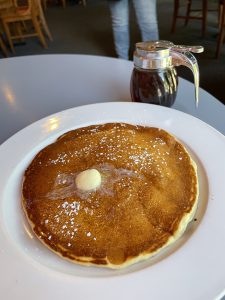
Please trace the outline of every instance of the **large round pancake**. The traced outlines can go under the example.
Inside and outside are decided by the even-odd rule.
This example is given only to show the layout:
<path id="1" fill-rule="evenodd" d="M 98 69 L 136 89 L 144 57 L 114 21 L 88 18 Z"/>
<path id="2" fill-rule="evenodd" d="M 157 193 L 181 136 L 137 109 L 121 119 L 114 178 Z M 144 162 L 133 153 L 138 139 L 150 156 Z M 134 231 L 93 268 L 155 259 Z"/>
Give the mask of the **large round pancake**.
<path id="1" fill-rule="evenodd" d="M 151 256 L 177 239 L 184 231 L 188 223 L 193 217 L 197 206 L 198 186 L 196 167 L 183 145 L 167 132 L 161 129 L 118 123 L 93 125 L 68 132 L 58 138 L 56 142 L 46 147 L 37 154 L 25 172 L 23 186 L 23 208 L 35 233 L 41 241 L 58 254 L 72 261 L 87 265 L 95 265 L 116 268 L 121 268 Z M 98 169 L 102 176 L 102 182 L 100 187 L 94 191 L 82 192 L 76 188 L 75 179 L 80 172 L 92 168 Z"/>

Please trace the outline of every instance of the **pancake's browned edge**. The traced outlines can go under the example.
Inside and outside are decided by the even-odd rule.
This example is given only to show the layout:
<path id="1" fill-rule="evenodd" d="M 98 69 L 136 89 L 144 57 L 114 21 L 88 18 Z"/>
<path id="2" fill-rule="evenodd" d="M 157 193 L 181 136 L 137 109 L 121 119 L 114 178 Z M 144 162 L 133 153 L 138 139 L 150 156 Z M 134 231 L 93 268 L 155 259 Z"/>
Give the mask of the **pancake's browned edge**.
<path id="1" fill-rule="evenodd" d="M 94 265 L 115 268 L 125 267 L 140 260 L 150 257 L 173 242 L 182 234 L 195 212 L 197 206 L 198 186 L 196 166 L 182 144 L 166 131 L 159 129 L 120 123 L 109 123 L 111 124 L 94 125 L 73 130 L 64 134 L 58 138 L 56 142 L 48 146 L 39 152 L 25 171 L 23 187 L 23 208 L 29 222 L 38 238 L 54 252 L 74 262 L 86 265 Z M 53 185 L 53 180 L 58 172 L 78 172 L 92 167 L 104 162 L 109 162 L 106 156 L 100 159 L 96 155 L 98 148 L 92 149 L 90 155 L 73 159 L 65 167 L 58 164 L 44 168 L 44 163 L 58 153 L 78 150 L 96 140 L 96 135 L 99 139 L 104 136 L 113 137 L 116 133 L 112 133 L 115 128 L 118 136 L 118 128 L 123 132 L 128 141 L 124 142 L 123 156 L 118 159 L 110 162 L 116 168 L 126 167 L 128 156 L 134 154 L 126 149 L 127 145 L 137 144 L 141 147 L 141 151 L 154 151 L 154 147 L 150 147 L 150 140 L 156 137 L 162 139 L 166 144 L 166 150 L 170 151 L 167 163 L 171 162 L 172 178 L 163 179 L 150 175 L 144 171 L 140 171 L 140 166 L 134 164 L 129 168 L 148 179 L 145 188 L 138 182 L 134 182 L 129 189 L 133 192 L 132 201 L 127 203 L 122 209 L 118 210 L 116 205 L 127 202 L 128 192 L 116 189 L 116 197 L 101 197 L 102 208 L 95 208 L 98 217 L 87 216 L 81 211 L 77 217 L 79 221 L 83 221 L 81 232 L 74 240 L 61 234 L 63 224 L 69 219 L 65 216 L 58 225 L 53 218 L 57 213 L 57 206 L 66 200 L 71 203 L 75 198 L 51 200 L 46 199 L 46 195 Z M 84 232 L 97 231 L 95 241 L 88 239 Z M 106 153 L 110 144 L 109 141 L 101 151 Z M 43 223 L 46 219 L 50 220 L 48 224 Z M 114 146 L 121 142 L 118 138 Z M 84 203 L 89 209 L 89 203 Z M 100 195 L 96 190 L 96 197 Z M 158 150 L 163 151 L 163 146 Z M 165 191 L 168 197 L 164 196 Z"/>

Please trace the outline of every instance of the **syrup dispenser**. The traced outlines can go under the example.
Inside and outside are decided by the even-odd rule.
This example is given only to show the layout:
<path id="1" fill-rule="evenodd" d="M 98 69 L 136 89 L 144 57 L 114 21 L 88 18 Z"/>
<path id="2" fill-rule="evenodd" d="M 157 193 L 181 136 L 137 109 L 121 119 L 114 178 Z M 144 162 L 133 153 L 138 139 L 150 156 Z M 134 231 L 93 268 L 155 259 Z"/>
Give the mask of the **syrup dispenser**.
<path id="1" fill-rule="evenodd" d="M 137 43 L 135 52 L 134 53 L 134 67 L 131 79 L 131 93 L 132 101 L 156 104 L 171 107 L 174 102 L 177 94 L 178 80 L 177 72 L 175 67 L 183 65 L 191 69 L 194 77 L 196 106 L 198 105 L 199 97 L 199 70 L 197 60 L 191 52 L 196 53 L 200 53 L 204 51 L 203 46 L 196 46 L 174 45 L 172 42 L 160 40 L 158 41 L 153 41 Z"/>

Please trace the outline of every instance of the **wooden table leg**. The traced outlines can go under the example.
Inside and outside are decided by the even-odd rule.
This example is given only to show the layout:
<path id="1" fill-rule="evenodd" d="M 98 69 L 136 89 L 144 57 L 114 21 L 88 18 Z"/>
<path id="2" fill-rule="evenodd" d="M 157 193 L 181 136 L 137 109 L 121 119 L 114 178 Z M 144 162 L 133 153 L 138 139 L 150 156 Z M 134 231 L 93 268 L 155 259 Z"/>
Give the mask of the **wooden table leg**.
<path id="1" fill-rule="evenodd" d="M 225 19 L 225 0 L 223 2 L 222 12 L 221 21 L 221 23 L 219 33 L 218 39 L 217 42 L 216 54 L 216 58 L 218 58 L 220 54 L 222 45 L 223 43 L 225 31 L 224 23 Z"/>
<path id="2" fill-rule="evenodd" d="M 178 14 L 179 8 L 179 0 L 174 0 L 174 7 L 173 18 L 171 32 L 174 33 L 175 31 L 176 26 L 176 22 Z"/>
<path id="3" fill-rule="evenodd" d="M 4 56 L 8 57 L 8 53 L 5 45 L 3 41 L 1 35 L 0 38 L 0 48 L 2 49 Z"/>
<path id="4" fill-rule="evenodd" d="M 207 20 L 208 4 L 208 0 L 202 0 L 202 19 L 203 17 L 202 24 L 202 36 L 205 37 L 206 31 Z"/>
<path id="5" fill-rule="evenodd" d="M 186 14 L 185 26 L 189 25 L 188 24 L 190 14 L 192 2 L 192 0 L 188 0 Z"/>

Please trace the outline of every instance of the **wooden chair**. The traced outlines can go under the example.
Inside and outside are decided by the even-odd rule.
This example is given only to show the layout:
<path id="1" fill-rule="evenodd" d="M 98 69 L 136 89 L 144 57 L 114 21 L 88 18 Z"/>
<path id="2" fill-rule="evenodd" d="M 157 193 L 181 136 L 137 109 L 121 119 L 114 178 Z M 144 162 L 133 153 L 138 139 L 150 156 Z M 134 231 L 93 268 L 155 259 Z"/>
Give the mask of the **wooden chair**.
<path id="1" fill-rule="evenodd" d="M 221 50 L 224 39 L 225 33 L 225 0 L 221 0 L 223 1 L 220 1 L 221 9 L 221 14 L 219 30 L 219 34 L 217 42 L 216 53 L 216 58 L 220 58 L 219 57 Z"/>
<path id="2" fill-rule="evenodd" d="M 13 6 L 14 6 L 14 2 L 11 0 L 0 0 L 0 10 L 4 10 L 9 8 Z"/>
<path id="3" fill-rule="evenodd" d="M 45 30 L 50 39 L 52 38 L 46 23 L 43 13 L 40 9 L 41 8 L 39 0 L 28 0 L 28 6 L 15 6 L 4 11 L 0 12 L 0 17 L 2 22 L 3 28 L 7 37 L 10 47 L 13 53 L 15 53 L 13 42 L 13 40 L 18 39 L 28 38 L 30 37 L 37 36 L 44 48 L 48 47 L 42 30 L 42 26 Z M 21 23 L 25 23 L 26 21 L 30 21 L 34 28 L 34 32 L 31 33 L 22 31 Z M 13 24 L 17 25 L 13 35 L 10 25 Z"/>
<path id="4" fill-rule="evenodd" d="M 187 25 L 190 19 L 194 19 L 202 21 L 202 36 L 205 36 L 206 30 L 207 19 L 208 5 L 208 0 L 202 0 L 202 7 L 198 9 L 192 9 L 192 0 L 187 0 L 186 10 L 186 14 L 184 15 L 179 15 L 180 4 L 180 0 L 174 0 L 174 10 L 173 17 L 171 33 L 175 32 L 176 24 L 177 19 L 184 19 L 185 21 L 185 26 Z M 201 12 L 201 15 L 199 16 L 195 16 L 191 15 L 191 12 Z"/>
<path id="5" fill-rule="evenodd" d="M 40 22 L 43 28 L 45 33 L 51 42 L 52 40 L 53 42 L 53 39 L 47 23 L 45 17 L 42 6 L 41 1 L 42 0 L 36 0 L 37 5 L 38 15 Z M 28 6 L 27 6 L 23 4 L 23 5 L 20 6 L 20 9 L 28 9 Z"/>

